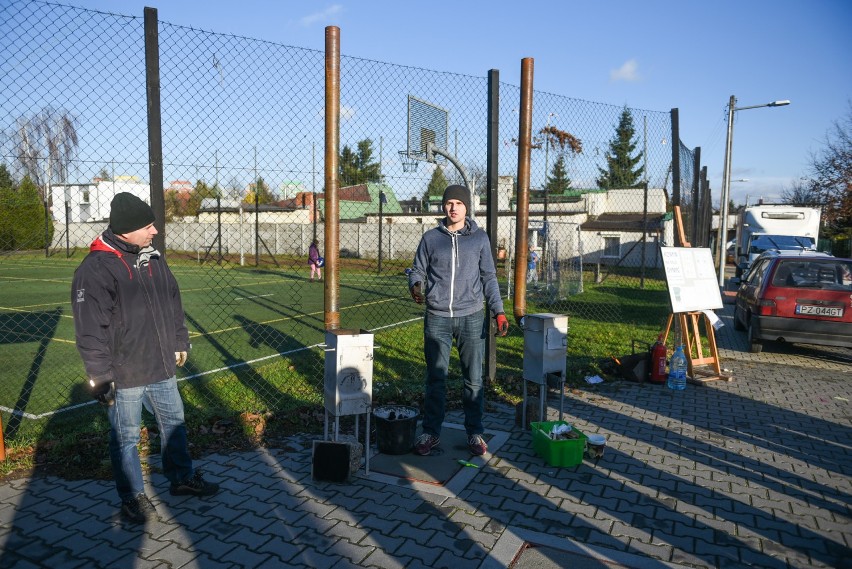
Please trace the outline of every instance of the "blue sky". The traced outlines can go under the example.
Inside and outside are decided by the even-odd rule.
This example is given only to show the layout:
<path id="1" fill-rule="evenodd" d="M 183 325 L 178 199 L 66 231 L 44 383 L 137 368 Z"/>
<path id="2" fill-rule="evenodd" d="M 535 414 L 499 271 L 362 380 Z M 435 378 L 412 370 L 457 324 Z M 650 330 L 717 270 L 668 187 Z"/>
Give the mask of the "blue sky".
<path id="1" fill-rule="evenodd" d="M 734 127 L 732 179 L 749 181 L 732 183 L 732 198 L 738 203 L 777 199 L 792 181 L 807 173 L 810 154 L 819 149 L 834 121 L 848 113 L 852 99 L 852 2 L 845 0 L 734 0 L 561 1 L 491 2 L 370 0 L 361 1 L 185 0 L 166 2 L 130 0 L 63 0 L 66 4 L 141 17 L 145 4 L 158 8 L 159 20 L 209 31 L 245 36 L 298 47 L 324 50 L 324 26 L 340 26 L 342 55 L 481 77 L 498 68 L 501 81 L 520 85 L 521 58 L 534 58 L 534 89 L 578 99 L 663 112 L 679 108 L 681 139 L 690 149 L 700 145 L 717 208 L 721 184 L 727 124 L 726 109 L 730 95 L 736 95 L 738 107 L 785 99 L 792 101 L 787 107 L 750 109 L 737 112 Z"/>

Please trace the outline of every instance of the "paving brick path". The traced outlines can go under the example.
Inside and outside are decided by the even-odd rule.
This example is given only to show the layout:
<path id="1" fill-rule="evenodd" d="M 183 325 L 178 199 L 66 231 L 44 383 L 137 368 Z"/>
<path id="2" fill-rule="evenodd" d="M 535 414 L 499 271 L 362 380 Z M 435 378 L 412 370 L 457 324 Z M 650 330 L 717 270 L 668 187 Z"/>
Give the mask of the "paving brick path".
<path id="1" fill-rule="evenodd" d="M 715 382 L 674 394 L 659 386 L 617 382 L 566 395 L 567 420 L 586 432 L 607 434 L 605 458 L 573 468 L 550 468 L 533 453 L 529 434 L 513 428 L 513 410 L 503 407 L 490 408 L 486 428 L 508 432 L 507 440 L 464 488 L 450 496 L 359 477 L 350 484 L 314 483 L 310 473 L 311 436 L 292 437 L 287 449 L 267 449 L 206 457 L 199 463 L 224 490 L 209 500 L 170 497 L 164 477 L 154 474 L 147 483 L 162 520 L 139 528 L 120 522 L 111 482 L 34 477 L 0 483 L 0 568 L 65 568 L 374 567 L 450 567 L 454 569 L 507 566 L 515 560 L 517 567 L 671 567 L 852 568 L 852 351 L 797 347 L 769 348 L 762 354 L 747 354 L 743 336 L 728 325 L 718 333 L 723 366 L 736 376 L 733 382 Z M 610 564 L 580 562 L 570 548 L 585 548 Z M 540 546 L 520 554 L 524 542 Z M 729 305 L 722 317 L 730 325 Z"/>

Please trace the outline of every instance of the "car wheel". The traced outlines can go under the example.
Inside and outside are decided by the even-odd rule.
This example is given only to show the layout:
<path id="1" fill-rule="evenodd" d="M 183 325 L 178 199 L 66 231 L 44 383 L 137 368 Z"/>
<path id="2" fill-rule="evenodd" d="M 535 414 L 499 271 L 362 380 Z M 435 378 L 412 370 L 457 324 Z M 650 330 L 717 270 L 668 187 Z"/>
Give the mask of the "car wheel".
<path id="1" fill-rule="evenodd" d="M 763 346 L 760 340 L 754 337 L 754 327 L 751 321 L 749 321 L 747 331 L 748 338 L 749 348 L 750 353 L 761 353 Z"/>
<path id="2" fill-rule="evenodd" d="M 740 331 L 745 331 L 745 325 L 741 322 L 740 317 L 740 311 L 738 306 L 735 306 L 733 318 L 733 326 L 735 330 Z"/>

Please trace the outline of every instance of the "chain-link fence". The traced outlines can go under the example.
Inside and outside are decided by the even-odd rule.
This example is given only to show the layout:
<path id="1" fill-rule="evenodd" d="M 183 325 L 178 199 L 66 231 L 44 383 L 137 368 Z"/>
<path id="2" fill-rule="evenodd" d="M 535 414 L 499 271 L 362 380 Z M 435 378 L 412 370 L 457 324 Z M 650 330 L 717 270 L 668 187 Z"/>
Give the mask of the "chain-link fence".
<path id="1" fill-rule="evenodd" d="M 324 287 L 311 279 L 306 255 L 312 241 L 325 248 L 324 137 L 324 53 L 158 22 L 158 54 L 167 258 L 181 286 L 193 347 L 182 385 L 187 400 L 230 409 L 279 411 L 322 404 Z M 93 239 L 106 227 L 111 197 L 124 190 L 151 199 L 147 87 L 145 19 L 38 2 L 11 1 L 0 7 L 2 158 L 0 174 L 0 360 L 0 409 L 12 415 L 10 431 L 23 418 L 37 418 L 88 403 L 79 388 L 85 374 L 76 352 L 70 308 L 70 279 Z M 439 196 L 448 182 L 467 180 L 474 192 L 475 217 L 484 226 L 487 140 L 487 79 L 347 57 L 341 57 L 339 235 L 341 328 L 372 330 L 376 335 L 374 394 L 392 397 L 401 379 L 422 378 L 422 309 L 410 301 L 404 275 L 423 233 L 442 217 Z M 671 205 L 673 144 L 684 154 L 682 142 L 674 139 L 670 113 L 627 108 L 535 92 L 528 241 L 541 259 L 529 272 L 528 296 L 535 301 L 578 317 L 608 321 L 625 317 L 617 294 L 607 302 L 588 301 L 590 290 L 616 285 L 623 291 L 662 281 L 659 245 L 675 245 Z M 498 276 L 508 304 L 513 293 L 519 88 L 503 81 L 499 87 Z M 693 206 L 700 198 L 692 189 L 699 160 L 680 160 L 681 204 Z M 425 140 L 438 144 L 464 168 L 464 176 L 446 158 L 424 161 Z M 424 126 L 410 110 L 412 99 L 436 110 L 440 119 Z M 692 228 L 696 214 L 684 217 Z"/>

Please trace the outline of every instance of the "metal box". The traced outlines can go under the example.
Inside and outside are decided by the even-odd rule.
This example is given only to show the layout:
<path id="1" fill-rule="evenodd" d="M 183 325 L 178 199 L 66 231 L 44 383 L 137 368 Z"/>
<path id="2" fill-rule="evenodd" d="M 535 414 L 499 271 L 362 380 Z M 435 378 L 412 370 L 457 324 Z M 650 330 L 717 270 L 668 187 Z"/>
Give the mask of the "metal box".
<path id="1" fill-rule="evenodd" d="M 372 398 L 372 385 L 374 334 L 359 329 L 351 330 L 337 329 L 326 331 L 326 341 L 324 383 L 324 399 L 325 409 L 333 416 L 356 415 L 370 412 Z"/>
<path id="2" fill-rule="evenodd" d="M 524 345 L 523 378 L 528 381 L 545 385 L 548 374 L 556 374 L 564 378 L 566 367 L 568 317 L 564 315 L 545 313 L 526 315 L 524 323 Z"/>

